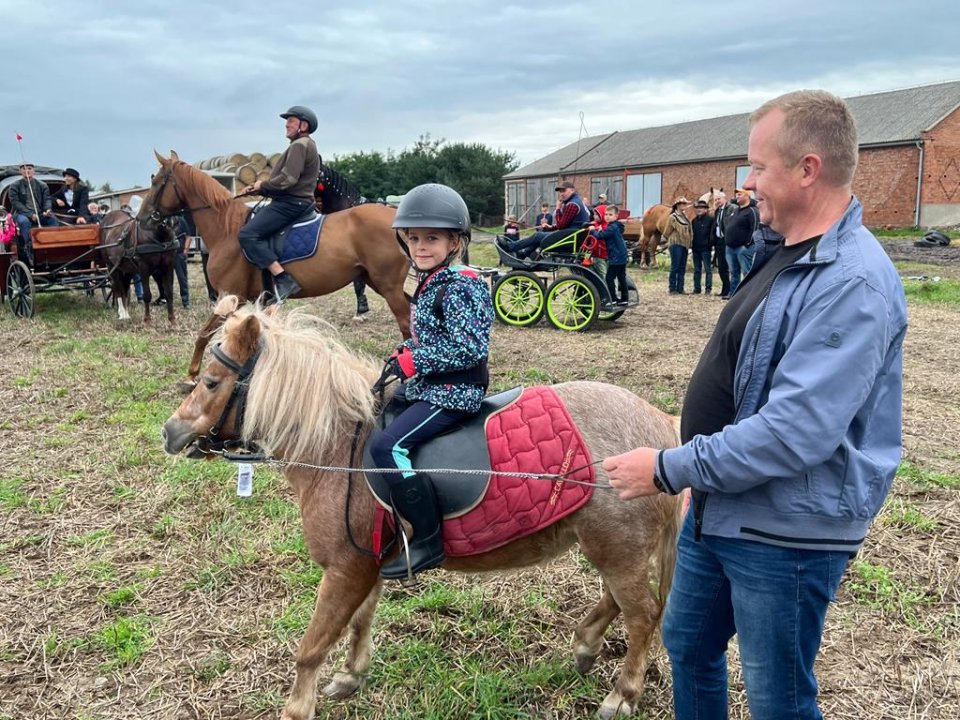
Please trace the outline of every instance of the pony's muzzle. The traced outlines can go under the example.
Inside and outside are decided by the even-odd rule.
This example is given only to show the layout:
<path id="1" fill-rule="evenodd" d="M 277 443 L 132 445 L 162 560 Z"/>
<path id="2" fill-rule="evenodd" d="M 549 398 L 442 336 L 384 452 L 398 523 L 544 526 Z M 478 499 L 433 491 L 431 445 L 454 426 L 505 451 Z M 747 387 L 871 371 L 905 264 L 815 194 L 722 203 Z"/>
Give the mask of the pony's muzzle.
<path id="1" fill-rule="evenodd" d="M 171 417 L 165 422 L 161 431 L 161 437 L 164 449 L 168 454 L 175 455 L 181 452 L 197 438 L 197 433 L 190 424 L 176 417 Z"/>

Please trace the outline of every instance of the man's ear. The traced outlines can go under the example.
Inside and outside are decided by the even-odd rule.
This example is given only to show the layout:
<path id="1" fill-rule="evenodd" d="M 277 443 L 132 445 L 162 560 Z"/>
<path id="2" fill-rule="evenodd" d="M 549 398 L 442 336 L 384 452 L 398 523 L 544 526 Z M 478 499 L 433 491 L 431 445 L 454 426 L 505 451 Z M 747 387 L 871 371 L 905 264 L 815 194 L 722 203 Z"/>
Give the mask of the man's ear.
<path id="1" fill-rule="evenodd" d="M 820 156 L 813 153 L 809 153 L 801 158 L 799 162 L 799 166 L 801 170 L 801 187 L 808 187 L 817 180 L 822 171 L 823 162 Z"/>

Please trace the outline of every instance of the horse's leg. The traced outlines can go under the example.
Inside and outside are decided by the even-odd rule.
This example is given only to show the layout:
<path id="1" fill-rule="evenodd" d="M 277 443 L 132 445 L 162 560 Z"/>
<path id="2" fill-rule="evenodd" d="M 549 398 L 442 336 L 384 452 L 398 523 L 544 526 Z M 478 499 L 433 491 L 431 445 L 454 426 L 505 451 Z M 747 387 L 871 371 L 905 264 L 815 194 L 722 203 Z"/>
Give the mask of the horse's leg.
<path id="1" fill-rule="evenodd" d="M 578 671 L 582 673 L 588 672 L 592 667 L 602 647 L 604 633 L 611 622 L 622 612 L 608 589 L 605 585 L 602 598 L 589 614 L 577 627 L 574 637 L 574 655 Z"/>
<path id="2" fill-rule="evenodd" d="M 310 720 L 314 716 L 317 692 L 317 673 L 329 651 L 341 636 L 350 621 L 369 597 L 379 578 L 374 567 L 364 564 L 362 572 L 340 569 L 327 569 L 319 586 L 314 613 L 297 652 L 296 663 L 296 676 L 293 687 L 280 720 Z M 358 657 L 358 664 L 364 664 L 363 652 Z"/>
<path id="3" fill-rule="evenodd" d="M 201 364 L 205 350 L 212 336 L 223 324 L 226 318 L 213 312 L 198 333 L 195 343 L 194 351 L 188 371 L 188 383 L 194 385 L 199 374 Z"/>
<path id="4" fill-rule="evenodd" d="M 324 695 L 333 699 L 343 699 L 354 693 L 362 683 L 370 664 L 372 652 L 371 629 L 374 614 L 380 595 L 382 584 L 377 584 L 354 614 L 350 622 L 350 633 L 348 654 L 341 670 L 334 675 L 333 679 L 323 690 Z"/>
<path id="5" fill-rule="evenodd" d="M 600 717 L 607 719 L 631 715 L 635 712 L 642 692 L 650 645 L 655 633 L 660 615 L 660 604 L 649 584 L 649 575 L 645 561 L 639 561 L 636 555 L 628 561 L 624 558 L 611 559 L 600 571 L 614 602 L 621 608 L 628 637 L 628 648 L 616 685 L 604 700 L 599 710 Z"/>
<path id="6" fill-rule="evenodd" d="M 355 321 L 361 321 L 365 318 L 361 317 L 369 311 L 369 307 L 367 298 L 365 294 L 366 283 L 363 275 L 357 277 L 353 280 L 353 284 L 356 300 L 356 313 L 353 319 Z"/>
<path id="7" fill-rule="evenodd" d="M 175 324 L 174 296 L 173 292 L 174 278 L 173 261 L 168 262 L 166 257 L 157 257 L 158 266 L 154 272 L 154 276 L 158 284 L 162 289 L 161 293 L 166 299 L 168 322 L 171 326 Z"/>
<path id="8" fill-rule="evenodd" d="M 381 284 L 378 291 L 385 299 L 396 320 L 403 338 L 407 339 L 411 337 L 410 326 L 410 303 L 403 289 L 403 282 L 387 287 Z"/>

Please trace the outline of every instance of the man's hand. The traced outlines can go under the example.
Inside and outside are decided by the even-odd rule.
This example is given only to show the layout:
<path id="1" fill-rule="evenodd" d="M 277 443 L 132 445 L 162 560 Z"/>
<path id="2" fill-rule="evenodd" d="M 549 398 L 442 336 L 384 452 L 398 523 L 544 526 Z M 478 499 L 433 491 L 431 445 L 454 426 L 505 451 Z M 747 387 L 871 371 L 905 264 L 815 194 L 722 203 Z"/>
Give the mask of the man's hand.
<path id="1" fill-rule="evenodd" d="M 87 222 L 85 218 L 81 216 L 79 218 L 78 216 L 76 223 L 79 224 L 86 224 Z"/>
<path id="2" fill-rule="evenodd" d="M 650 448 L 638 448 L 623 454 L 606 458 L 601 465 L 609 477 L 611 486 L 618 490 L 619 497 L 623 500 L 628 500 L 643 496 L 654 495 L 659 492 L 653 482 L 655 462 L 658 450 Z"/>

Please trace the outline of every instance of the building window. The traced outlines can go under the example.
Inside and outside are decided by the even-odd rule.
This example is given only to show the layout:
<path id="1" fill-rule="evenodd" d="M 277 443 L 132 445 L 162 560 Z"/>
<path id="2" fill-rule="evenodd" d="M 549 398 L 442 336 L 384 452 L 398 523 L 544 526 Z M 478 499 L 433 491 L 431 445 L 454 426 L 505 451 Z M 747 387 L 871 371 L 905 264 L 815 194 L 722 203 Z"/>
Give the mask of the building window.
<path id="1" fill-rule="evenodd" d="M 736 171 L 736 179 L 735 188 L 741 188 L 750 172 L 750 168 L 749 164 L 744 166 L 737 166 Z"/>
<path id="2" fill-rule="evenodd" d="M 606 195 L 608 204 L 612 204 L 621 205 L 623 200 L 623 175 L 614 175 L 612 176 L 603 176 L 591 178 L 590 198 L 585 198 L 588 204 L 596 203 L 600 192 Z"/>
<path id="3" fill-rule="evenodd" d="M 648 174 L 627 175 L 626 206 L 630 212 L 630 217 L 641 217 L 647 209 L 662 202 L 662 173 L 651 173 Z"/>

